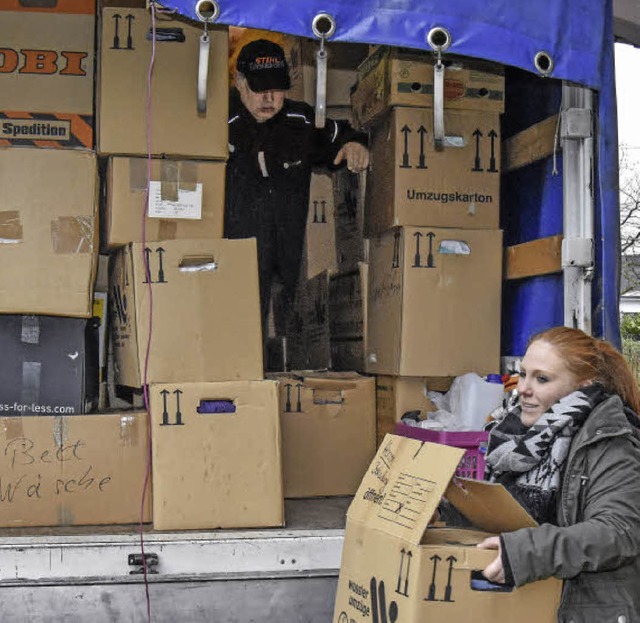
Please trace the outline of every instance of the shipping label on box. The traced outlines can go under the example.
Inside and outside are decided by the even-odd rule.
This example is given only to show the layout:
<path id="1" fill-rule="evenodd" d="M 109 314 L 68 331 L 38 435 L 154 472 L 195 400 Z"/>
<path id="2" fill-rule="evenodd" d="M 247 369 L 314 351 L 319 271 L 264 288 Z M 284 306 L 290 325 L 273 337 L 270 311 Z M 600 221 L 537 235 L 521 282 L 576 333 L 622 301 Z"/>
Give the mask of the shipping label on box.
<path id="1" fill-rule="evenodd" d="M 364 371 L 366 354 L 367 291 L 368 279 L 368 264 L 360 263 L 356 269 L 351 271 L 342 271 L 330 277 L 329 290 L 329 318 L 331 357 L 331 363 L 334 370 L 345 370 Z"/>
<path id="2" fill-rule="evenodd" d="M 365 127 L 375 124 L 388 108 L 395 106 L 434 107 L 434 67 L 436 60 L 432 54 L 399 48 L 380 46 L 358 67 L 358 82 L 351 99 L 355 119 L 358 125 Z M 473 110 L 500 113 L 504 111 L 505 92 L 504 69 L 501 65 L 475 59 L 446 55 L 443 59 L 444 73 L 443 96 L 445 110 Z"/>
<path id="3" fill-rule="evenodd" d="M 325 173 L 313 173 L 311 179 L 309 209 L 306 228 L 305 251 L 306 279 L 311 279 L 323 271 L 335 272 L 337 268 L 336 245 L 336 231 L 334 215 L 334 200 L 333 181 L 331 176 Z"/>
<path id="4" fill-rule="evenodd" d="M 151 521 L 150 488 L 147 494 L 142 519 L 141 514 L 142 494 L 148 455 L 146 411 L 131 411 L 96 415 L 43 417 L 0 417 L 0 527 L 46 526 L 71 526 L 105 524 L 127 524 Z"/>
<path id="5" fill-rule="evenodd" d="M 23 146 L 92 149 L 94 120 L 93 105 L 95 40 L 95 0 L 56 0 L 46 3 L 23 3 L 16 0 L 6 0 L 0 4 L 0 114 L 0 146 Z"/>
<path id="6" fill-rule="evenodd" d="M 501 296 L 502 234 L 501 230 L 466 230 L 404 227 L 391 229 L 384 235 L 372 239 L 369 267 L 369 295 L 367 337 L 367 372 L 403 376 L 457 376 L 473 370 L 482 375 L 499 369 Z"/>
<path id="7" fill-rule="evenodd" d="M 209 161 L 153 159 L 151 166 L 150 195 L 145 218 L 145 238 L 147 242 L 177 239 L 210 239 L 223 238 L 225 171 L 226 163 L 219 161 Z M 114 157 L 109 159 L 107 173 L 106 242 L 109 247 L 114 248 L 133 242 L 142 242 L 142 217 L 146 187 L 147 159 Z"/>
<path id="8" fill-rule="evenodd" d="M 88 318 L 91 314 L 93 297 L 92 290 L 97 261 L 97 195 L 98 179 L 95 155 L 87 151 L 23 149 L 0 149 L 0 233 L 0 313 L 47 314 Z"/>
<path id="9" fill-rule="evenodd" d="M 448 485 L 465 450 L 389 435 L 383 441 L 349 508 L 334 614 L 333 623 L 350 623 L 357 621 L 415 623 L 450 620 L 463 623 L 524 621 L 534 623 L 556 621 L 562 582 L 554 578 L 515 588 L 507 588 L 488 583 L 480 573 L 496 556 L 496 551 L 478 549 L 475 545 L 489 535 L 537 525 L 501 485 L 461 479 L 458 485 Z M 476 527 L 472 530 L 427 527 L 443 495 Z"/>
<path id="10" fill-rule="evenodd" d="M 272 380 L 210 383 L 155 384 L 150 387 L 150 407 L 152 420 L 153 514 L 154 529 L 203 529 L 278 526 L 284 525 L 284 507 L 282 482 L 281 438 L 277 384 Z"/>
<path id="11" fill-rule="evenodd" d="M 210 26 L 208 30 L 210 45 L 205 113 L 198 113 L 197 84 L 200 39 L 203 28 L 164 15 L 157 25 L 155 47 L 152 40 L 150 12 L 144 9 L 124 8 L 104 8 L 101 14 L 97 92 L 96 97 L 99 121 L 97 150 L 102 154 L 147 155 L 147 108 L 147 77 L 153 50 L 155 58 L 151 97 L 151 154 L 225 160 L 228 154 L 228 80 L 226 60 L 228 56 L 228 29 L 220 26 Z"/>
<path id="12" fill-rule="evenodd" d="M 433 110 L 396 107 L 372 135 L 371 162 L 368 174 L 365 207 L 365 236 L 380 233 L 395 225 L 497 229 L 499 224 L 500 178 L 500 126 L 498 114 L 466 111 L 447 111 L 444 116 L 446 137 L 442 147 L 435 144 L 433 132 Z"/>
<path id="13" fill-rule="evenodd" d="M 375 452 L 375 386 L 373 378 L 361 376 L 353 372 L 292 372 L 288 374 L 271 375 L 279 382 L 283 454 L 284 495 L 289 498 L 349 495 L 354 494 Z"/>
<path id="14" fill-rule="evenodd" d="M 262 337 L 258 285 L 256 239 L 232 240 L 172 240 L 143 245 L 138 243 L 130 244 L 117 252 L 111 282 L 111 320 L 117 384 L 138 388 L 143 384 L 149 329 L 152 333 L 147 372 L 147 382 L 187 382 L 261 379 L 263 375 Z"/>

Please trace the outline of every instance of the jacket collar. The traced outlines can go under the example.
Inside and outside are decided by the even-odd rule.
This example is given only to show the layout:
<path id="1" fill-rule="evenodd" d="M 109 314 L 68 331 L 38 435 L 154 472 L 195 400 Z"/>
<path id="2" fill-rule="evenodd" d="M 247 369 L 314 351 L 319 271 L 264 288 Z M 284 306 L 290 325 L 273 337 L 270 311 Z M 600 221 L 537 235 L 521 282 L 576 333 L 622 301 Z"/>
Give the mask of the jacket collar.
<path id="1" fill-rule="evenodd" d="M 633 436 L 640 445 L 640 431 L 631 425 L 625 414 L 623 403 L 619 396 L 611 395 L 595 407 L 580 430 L 576 434 L 573 446 L 574 450 L 604 438 L 625 435 Z"/>

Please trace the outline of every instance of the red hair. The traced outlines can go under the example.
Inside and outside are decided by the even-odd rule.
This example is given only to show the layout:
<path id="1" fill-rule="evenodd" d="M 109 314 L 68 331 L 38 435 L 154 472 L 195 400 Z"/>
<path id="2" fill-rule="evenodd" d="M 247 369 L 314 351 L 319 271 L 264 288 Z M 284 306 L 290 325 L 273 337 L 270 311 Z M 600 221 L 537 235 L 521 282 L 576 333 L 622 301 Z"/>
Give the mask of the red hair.
<path id="1" fill-rule="evenodd" d="M 565 327 L 555 327 L 544 331 L 532 337 L 529 344 L 539 341 L 543 341 L 557 349 L 558 353 L 569 369 L 581 383 L 592 379 L 602 384 L 608 393 L 619 395 L 636 413 L 640 415 L 640 392 L 637 381 L 626 360 L 610 343 L 604 340 L 594 338 L 581 330 Z"/>

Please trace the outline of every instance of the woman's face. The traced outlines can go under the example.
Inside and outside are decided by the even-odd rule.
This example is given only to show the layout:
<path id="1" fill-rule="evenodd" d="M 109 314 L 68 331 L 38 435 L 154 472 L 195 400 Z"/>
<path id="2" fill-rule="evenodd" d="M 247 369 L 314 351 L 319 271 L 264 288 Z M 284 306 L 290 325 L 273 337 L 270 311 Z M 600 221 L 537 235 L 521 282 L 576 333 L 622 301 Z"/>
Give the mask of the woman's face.
<path id="1" fill-rule="evenodd" d="M 529 346 L 522 361 L 520 378 L 517 387 L 520 398 L 521 412 L 521 421 L 526 426 L 532 426 L 548 408 L 563 397 L 571 393 L 587 383 L 580 383 L 577 378 L 568 368 L 555 347 L 546 342 L 539 340 Z"/>

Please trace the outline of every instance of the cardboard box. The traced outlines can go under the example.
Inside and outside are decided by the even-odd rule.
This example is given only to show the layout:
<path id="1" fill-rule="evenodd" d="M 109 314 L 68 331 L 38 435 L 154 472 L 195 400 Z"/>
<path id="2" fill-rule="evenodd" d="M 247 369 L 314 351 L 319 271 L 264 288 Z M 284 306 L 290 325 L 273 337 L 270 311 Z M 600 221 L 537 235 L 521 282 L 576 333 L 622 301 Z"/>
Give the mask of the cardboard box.
<path id="1" fill-rule="evenodd" d="M 391 621 L 399 623 L 421 623 L 425 621 L 454 621 L 458 623 L 480 623 L 521 621 L 525 623 L 551 623 L 556 621 L 562 582 L 553 578 L 506 591 L 488 587 L 486 581 L 478 580 L 476 574 L 497 557 L 495 551 L 478 549 L 475 545 L 489 535 L 537 525 L 501 485 L 462 479 L 449 483 L 465 450 L 388 435 L 370 466 L 349 508 L 334 614 L 333 623 L 349 623 L 353 621 Z M 473 530 L 433 527 L 428 524 L 443 495 L 477 527 Z"/>
<path id="2" fill-rule="evenodd" d="M 369 290 L 367 346 L 367 372 L 403 376 L 456 376 L 472 371 L 483 375 L 499 369 L 500 341 L 502 234 L 501 230 L 467 230 L 403 227 L 390 230 L 382 236 L 372 239 L 369 266 Z"/>
<path id="3" fill-rule="evenodd" d="M 273 380 L 211 383 L 152 385 L 150 389 L 150 404 L 152 421 L 153 475 L 154 486 L 153 505 L 154 528 L 158 530 L 282 526 L 284 522 L 284 508 L 282 484 L 281 440 L 277 385 Z"/>
<path id="4" fill-rule="evenodd" d="M 325 271 L 299 285 L 294 304 L 294 310 L 289 324 L 287 336 L 288 353 L 290 369 L 326 369 L 331 367 L 329 312 L 329 273 Z"/>
<path id="5" fill-rule="evenodd" d="M 145 230 L 145 240 L 149 242 L 177 239 L 222 238 L 225 195 L 225 162 L 208 161 L 153 159 L 151 166 L 151 179 L 149 201 L 146 207 Z M 111 249 L 132 242 L 142 242 L 142 220 L 147 180 L 147 159 L 114 157 L 109 159 L 107 172 L 106 243 Z"/>
<path id="6" fill-rule="evenodd" d="M 79 416 L 0 417 L 0 476 L 3 494 L 0 506 L 0 527 L 50 526 L 70 526 L 108 524 L 131 524 L 151 521 L 150 484 L 141 518 L 142 493 L 147 464 L 148 444 L 146 412 L 128 411 Z"/>
<path id="7" fill-rule="evenodd" d="M 395 424 L 400 421 L 404 414 L 411 411 L 419 411 L 422 420 L 426 413 L 435 411 L 436 407 L 427 396 L 426 392 L 432 389 L 428 379 L 423 377 L 406 377 L 378 375 L 376 379 L 377 446 L 381 444 L 386 435 L 394 432 Z"/>
<path id="8" fill-rule="evenodd" d="M 93 106 L 95 39 L 95 0 L 53 0 L 49 2 L 22 2 L 18 0 L 3 0 L 0 4 L 0 40 L 2 44 L 0 55 L 0 147 L 13 145 L 58 148 L 62 147 L 92 149 L 94 118 Z"/>
<path id="9" fill-rule="evenodd" d="M 355 270 L 343 271 L 330 276 L 329 289 L 329 319 L 331 362 L 333 370 L 347 370 L 364 371 L 367 350 L 366 343 L 368 268 L 367 263 L 360 263 Z"/>
<path id="10" fill-rule="evenodd" d="M 3 355 L 0 360 L 0 415 L 77 415 L 91 412 L 98 407 L 99 372 L 99 322 L 98 318 L 85 319 L 38 316 L 0 315 L 0 339 Z"/>
<path id="11" fill-rule="evenodd" d="M 336 243 L 336 229 L 334 215 L 334 202 L 333 179 L 329 174 L 314 172 L 311 177 L 310 188 L 310 197 L 305 240 L 305 269 L 306 278 L 310 279 L 324 271 L 335 272 L 337 268 Z"/>
<path id="12" fill-rule="evenodd" d="M 356 268 L 360 262 L 366 262 L 368 258 L 368 242 L 364 236 L 364 211 L 366 191 L 366 172 L 355 174 L 344 168 L 333 173 L 335 234 L 336 253 L 339 270 L 344 271 Z"/>
<path id="13" fill-rule="evenodd" d="M 116 383 L 136 388 L 143 385 L 146 353 L 150 322 L 152 335 L 147 374 L 147 383 L 262 379 L 263 375 L 263 361 L 256 245 L 255 239 L 219 240 L 175 240 L 152 244 L 144 248 L 138 243 L 128 245 L 116 252 L 110 287 L 111 311 L 110 321 L 114 343 Z M 144 257 L 148 259 L 151 284 L 147 280 Z M 152 293 L 153 312 L 150 319 L 150 289 Z"/>
<path id="14" fill-rule="evenodd" d="M 406 49 L 381 46 L 362 62 L 358 69 L 358 82 L 351 98 L 354 116 L 361 127 L 373 125 L 387 109 L 394 106 L 434 107 L 434 67 L 436 60 L 432 53 Z M 504 67 L 495 63 L 445 54 L 443 60 L 444 68 L 444 110 L 471 110 L 504 113 L 505 93 Z"/>
<path id="15" fill-rule="evenodd" d="M 350 495 L 354 494 L 375 452 L 375 383 L 373 378 L 361 376 L 353 372 L 292 372 L 271 377 L 279 381 L 282 435 L 284 496 L 290 498 Z"/>
<path id="16" fill-rule="evenodd" d="M 327 67 L 326 106 L 339 107 L 350 106 L 351 91 L 357 80 L 357 68 L 367 55 L 367 46 L 363 44 L 332 42 L 326 42 Z M 295 100 L 304 101 L 315 107 L 316 100 L 316 57 L 320 44 L 318 40 L 295 37 L 289 38 L 285 41 L 292 85 L 288 97 Z"/>
<path id="17" fill-rule="evenodd" d="M 97 193 L 98 181 L 95 155 L 87 151 L 23 149 L 0 149 L 0 293 L 0 313 L 46 314 L 89 318 L 92 309 L 94 277 L 97 259 Z"/>
<path id="18" fill-rule="evenodd" d="M 206 113 L 199 115 L 197 105 L 197 86 L 200 36 L 203 28 L 164 14 L 156 23 L 155 57 L 151 91 L 151 154 L 208 159 L 226 159 L 228 154 L 228 86 L 226 60 L 228 56 L 228 32 L 225 26 L 209 26 L 210 49 L 206 107 Z M 147 155 L 147 81 L 153 46 L 150 35 L 152 14 L 145 9 L 123 8 L 104 8 L 101 14 L 98 74 L 96 100 L 98 115 L 98 150 L 100 154 Z"/>
<path id="19" fill-rule="evenodd" d="M 368 172 L 365 206 L 365 235 L 370 236 L 396 225 L 443 227 L 459 227 L 473 229 L 498 229 L 499 223 L 500 179 L 500 126 L 498 114 L 466 111 L 449 111 L 445 113 L 445 131 L 450 140 L 442 149 L 437 148 L 433 139 L 433 113 L 430 109 L 407 108 L 394 108 L 372 135 L 371 148 L 371 162 Z"/>

